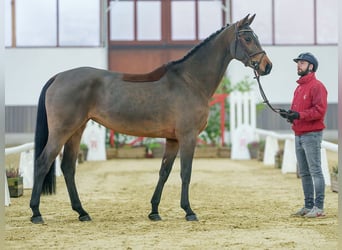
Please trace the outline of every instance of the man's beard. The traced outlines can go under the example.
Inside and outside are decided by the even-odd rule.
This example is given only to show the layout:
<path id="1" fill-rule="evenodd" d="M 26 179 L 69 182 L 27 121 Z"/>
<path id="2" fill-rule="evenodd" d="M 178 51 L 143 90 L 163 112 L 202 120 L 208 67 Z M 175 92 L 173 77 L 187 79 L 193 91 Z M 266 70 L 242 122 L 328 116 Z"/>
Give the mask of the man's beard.
<path id="1" fill-rule="evenodd" d="M 304 71 L 297 71 L 297 74 L 300 76 L 304 76 L 308 74 L 310 71 L 308 66 L 307 69 Z"/>

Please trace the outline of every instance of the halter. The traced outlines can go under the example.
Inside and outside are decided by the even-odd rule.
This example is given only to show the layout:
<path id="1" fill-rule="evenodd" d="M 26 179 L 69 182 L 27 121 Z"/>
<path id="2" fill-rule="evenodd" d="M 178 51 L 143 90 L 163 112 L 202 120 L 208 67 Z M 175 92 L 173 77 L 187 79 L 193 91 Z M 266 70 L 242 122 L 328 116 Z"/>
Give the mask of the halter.
<path id="1" fill-rule="evenodd" d="M 235 45 L 234 54 L 235 52 L 234 58 L 236 58 L 237 49 L 238 43 L 244 48 L 245 59 L 243 61 L 246 67 L 247 66 L 249 61 L 254 71 L 255 77 L 253 77 L 257 80 L 259 88 L 260 93 L 264 101 L 263 103 L 265 103 L 273 112 L 278 113 L 282 113 L 279 108 L 274 108 L 269 102 L 261 85 L 260 80 L 260 75 L 256 72 L 259 68 L 261 61 L 266 54 L 265 50 L 258 51 L 251 54 L 247 53 L 248 48 L 246 47 L 244 43 L 242 43 L 239 34 L 243 32 L 253 32 L 253 31 L 249 29 L 245 29 L 239 30 L 237 28 L 237 24 L 235 24 L 235 42 L 234 47 Z M 257 61 L 253 61 L 252 58 L 258 54 L 262 54 L 261 58 Z"/>
<path id="2" fill-rule="evenodd" d="M 240 33 L 245 32 L 254 32 L 250 29 L 246 29 L 238 30 L 237 28 L 237 24 L 235 24 L 235 42 L 234 47 L 235 45 L 234 54 L 235 59 L 236 57 L 238 44 L 245 49 L 243 49 L 245 55 L 245 59 L 243 61 L 244 65 L 247 66 L 249 61 L 254 70 L 258 70 L 261 62 L 266 53 L 264 50 L 261 50 L 250 54 L 249 55 L 247 51 L 248 49 L 245 45 L 245 44 L 241 42 Z M 259 61 L 253 61 L 252 58 L 258 54 L 262 54 L 261 59 L 260 57 Z"/>

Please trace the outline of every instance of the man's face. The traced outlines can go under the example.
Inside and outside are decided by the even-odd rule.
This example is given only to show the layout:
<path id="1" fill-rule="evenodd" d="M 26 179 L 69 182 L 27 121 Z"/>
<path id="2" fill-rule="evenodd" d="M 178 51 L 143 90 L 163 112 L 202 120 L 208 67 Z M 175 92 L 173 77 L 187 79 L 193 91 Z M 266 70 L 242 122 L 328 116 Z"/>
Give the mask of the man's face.
<path id="1" fill-rule="evenodd" d="M 297 73 L 299 76 L 303 76 L 305 75 L 312 70 L 313 65 L 308 62 L 303 60 L 299 60 L 297 63 Z"/>

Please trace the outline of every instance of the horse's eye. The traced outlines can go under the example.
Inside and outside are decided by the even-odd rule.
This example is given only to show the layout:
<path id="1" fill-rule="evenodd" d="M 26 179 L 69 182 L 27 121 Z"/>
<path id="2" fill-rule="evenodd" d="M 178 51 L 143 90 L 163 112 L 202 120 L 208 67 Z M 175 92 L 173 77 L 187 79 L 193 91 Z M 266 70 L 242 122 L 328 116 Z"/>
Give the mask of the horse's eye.
<path id="1" fill-rule="evenodd" d="M 246 43 L 247 41 L 248 43 L 252 41 L 252 38 L 248 37 L 246 37 L 245 39 Z"/>

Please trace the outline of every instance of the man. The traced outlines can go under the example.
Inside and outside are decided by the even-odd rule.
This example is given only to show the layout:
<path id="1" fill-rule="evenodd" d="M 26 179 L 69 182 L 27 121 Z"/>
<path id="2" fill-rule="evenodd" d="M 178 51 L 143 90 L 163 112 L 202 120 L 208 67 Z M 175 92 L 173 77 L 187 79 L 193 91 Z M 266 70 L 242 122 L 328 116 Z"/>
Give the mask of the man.
<path id="1" fill-rule="evenodd" d="M 301 178 L 304 197 L 304 207 L 300 209 L 292 215 L 313 218 L 324 216 L 325 181 L 322 173 L 321 162 L 321 151 L 322 132 L 325 127 L 324 123 L 324 119 L 327 107 L 327 91 L 324 85 L 316 78 L 315 73 L 318 66 L 318 62 L 314 55 L 310 53 L 303 53 L 293 60 L 297 63 L 297 73 L 300 77 L 297 81 L 298 85 L 295 90 L 291 107 L 288 111 L 281 109 L 279 112 L 282 117 L 292 124 L 292 129 L 295 135 L 295 146 L 296 154 L 299 170 L 299 174 Z"/>

